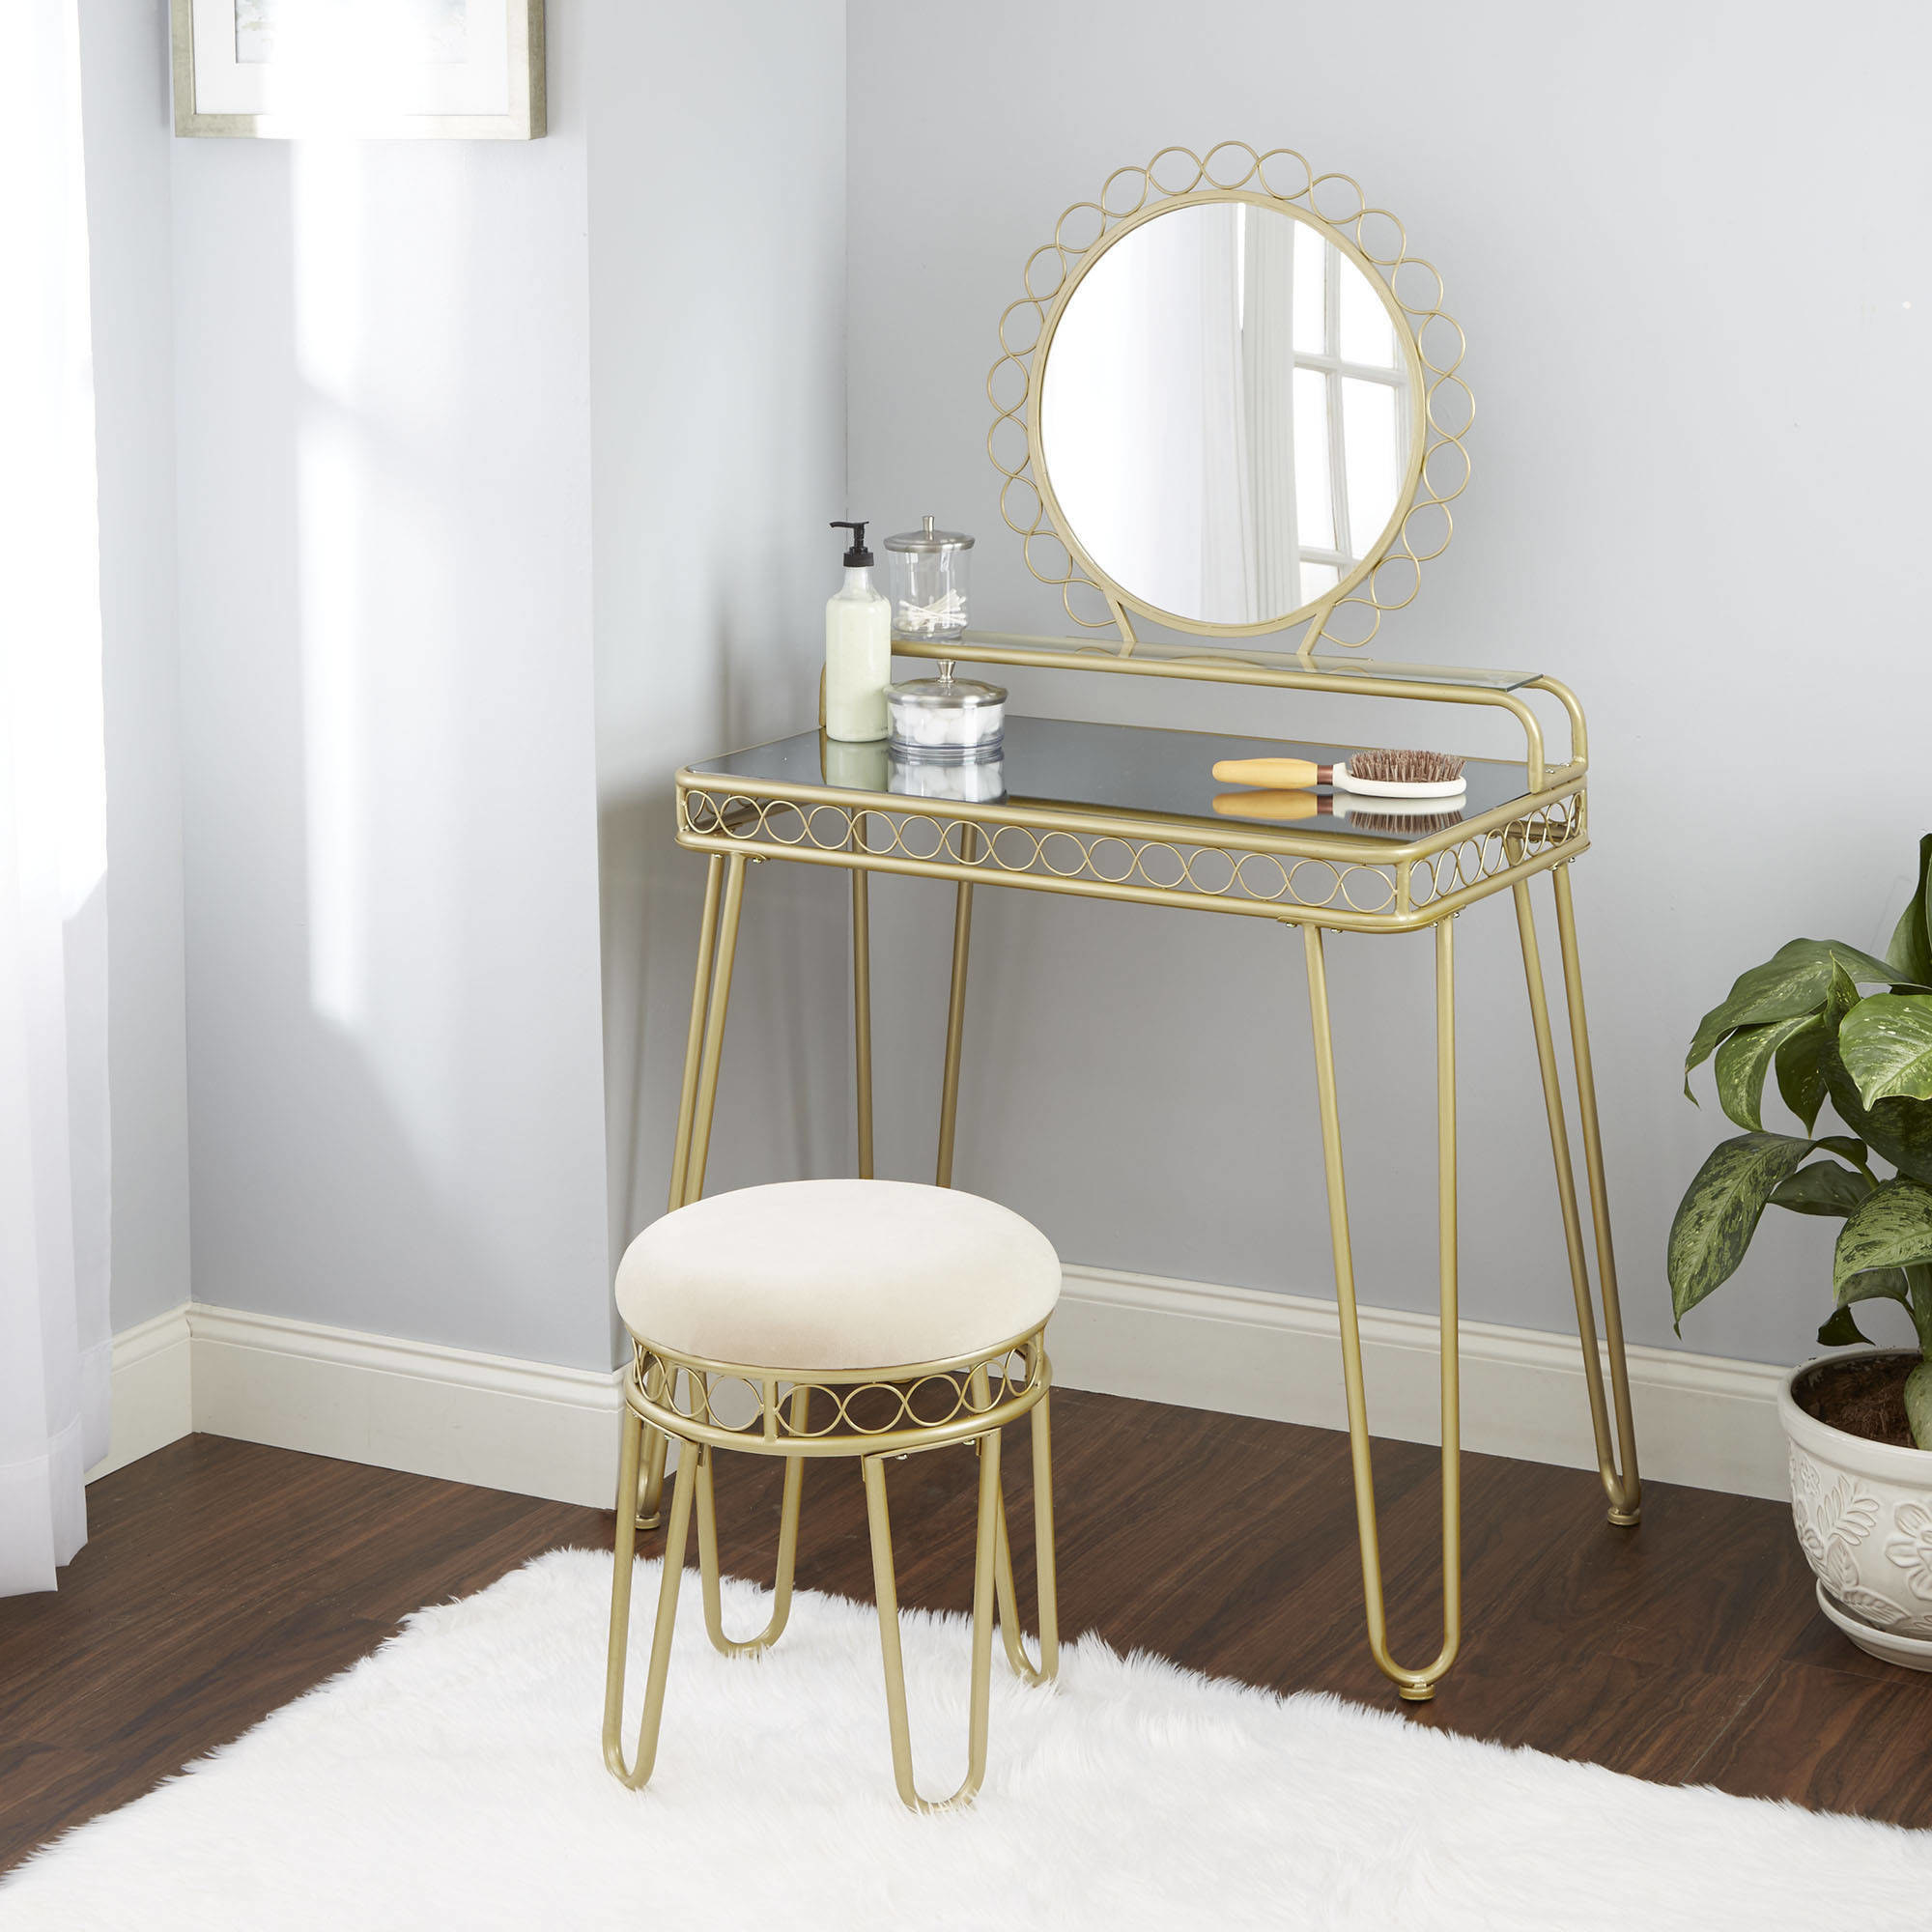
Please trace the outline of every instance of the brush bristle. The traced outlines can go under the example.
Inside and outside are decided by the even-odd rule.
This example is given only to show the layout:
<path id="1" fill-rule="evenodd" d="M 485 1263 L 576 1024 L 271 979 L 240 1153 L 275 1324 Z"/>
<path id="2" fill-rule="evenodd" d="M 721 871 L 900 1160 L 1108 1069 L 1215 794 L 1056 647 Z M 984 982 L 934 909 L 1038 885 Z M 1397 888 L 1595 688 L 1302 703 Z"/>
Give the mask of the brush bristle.
<path id="1" fill-rule="evenodd" d="M 1420 838 L 1443 831 L 1463 821 L 1463 813 L 1459 810 L 1414 812 L 1379 810 L 1366 811 L 1351 808 L 1348 815 L 1350 826 L 1369 832 Z"/>
<path id="2" fill-rule="evenodd" d="M 1350 777 L 1374 782 L 1400 783 L 1448 783 L 1462 777 L 1465 760 L 1461 756 L 1426 751 L 1388 750 L 1352 753 L 1347 762 Z"/>

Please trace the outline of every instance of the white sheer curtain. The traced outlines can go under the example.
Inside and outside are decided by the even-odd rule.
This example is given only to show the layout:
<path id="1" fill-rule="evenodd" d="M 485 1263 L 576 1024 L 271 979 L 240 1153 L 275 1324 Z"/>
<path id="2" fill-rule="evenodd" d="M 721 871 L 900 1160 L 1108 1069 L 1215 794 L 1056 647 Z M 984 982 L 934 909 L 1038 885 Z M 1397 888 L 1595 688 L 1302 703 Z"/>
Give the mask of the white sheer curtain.
<path id="1" fill-rule="evenodd" d="M 84 1470 L 107 1452 L 109 1366 L 104 826 L 98 554 L 86 236 L 81 146 L 76 0 L 7 0 L 7 109 L 0 116 L 0 258 L 8 267 L 0 309 L 0 1595 L 48 1589 L 86 1537 Z"/>

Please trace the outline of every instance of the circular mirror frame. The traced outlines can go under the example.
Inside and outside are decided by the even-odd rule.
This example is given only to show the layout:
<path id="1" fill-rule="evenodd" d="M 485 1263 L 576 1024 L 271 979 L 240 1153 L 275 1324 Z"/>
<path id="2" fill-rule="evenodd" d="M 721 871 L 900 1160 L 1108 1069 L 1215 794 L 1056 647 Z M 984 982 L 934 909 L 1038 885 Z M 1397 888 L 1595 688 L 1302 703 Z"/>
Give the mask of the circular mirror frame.
<path id="1" fill-rule="evenodd" d="M 1088 629 L 1117 627 L 1126 642 L 1134 639 L 1129 611 L 1181 633 L 1213 638 L 1253 637 L 1307 624 L 1303 652 L 1321 640 L 1357 648 L 1373 639 L 1386 611 L 1407 606 L 1418 593 L 1422 564 L 1441 555 L 1454 532 L 1450 505 L 1467 485 L 1469 462 L 1462 440 L 1473 419 L 1473 398 L 1459 372 L 1465 347 L 1463 330 L 1443 309 L 1441 277 L 1431 264 L 1408 253 L 1406 229 L 1388 211 L 1368 206 L 1358 184 L 1340 173 L 1316 176 L 1303 156 L 1288 148 L 1260 153 L 1244 143 L 1224 142 L 1200 156 L 1181 147 L 1165 148 L 1145 166 L 1117 169 L 1094 201 L 1074 204 L 1055 223 L 1054 240 L 1030 255 L 1022 277 L 1026 293 L 1004 312 L 998 327 L 1002 352 L 985 384 L 995 418 L 986 438 L 989 456 L 1004 478 L 1000 498 L 1003 521 L 1022 538 L 1027 565 L 1037 579 L 1059 589 L 1068 619 Z M 1368 277 L 1387 309 L 1408 374 L 1414 418 L 1421 427 L 1392 517 L 1352 572 L 1321 597 L 1285 615 L 1247 625 L 1215 624 L 1163 611 L 1103 573 L 1082 547 L 1053 493 L 1036 409 L 1058 324 L 1086 272 L 1126 233 L 1182 205 L 1235 200 L 1273 208 L 1314 228 Z M 1078 592 L 1105 607 L 1093 616 L 1075 607 Z M 1035 331 L 1022 337 L 1030 313 Z"/>

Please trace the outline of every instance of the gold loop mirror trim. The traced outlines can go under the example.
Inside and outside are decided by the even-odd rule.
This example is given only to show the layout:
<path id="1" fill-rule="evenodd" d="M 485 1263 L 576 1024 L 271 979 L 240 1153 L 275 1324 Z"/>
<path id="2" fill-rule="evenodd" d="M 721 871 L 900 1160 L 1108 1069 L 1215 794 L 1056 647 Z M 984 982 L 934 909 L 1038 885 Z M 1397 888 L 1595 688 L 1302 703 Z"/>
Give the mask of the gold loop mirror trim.
<path id="1" fill-rule="evenodd" d="M 1470 474 L 1463 439 L 1473 421 L 1474 400 L 1459 371 L 1466 349 L 1462 327 L 1442 309 L 1442 279 L 1432 264 L 1409 253 L 1406 228 L 1390 212 L 1370 206 L 1351 177 L 1315 174 L 1298 152 L 1224 141 L 1201 156 L 1179 146 L 1164 149 L 1145 166 L 1117 169 L 1094 201 L 1075 203 L 1056 222 L 1053 240 L 1030 255 L 1022 275 L 1025 294 L 1003 313 L 999 328 L 1002 354 L 989 372 L 985 390 L 995 413 L 987 439 L 988 455 L 1002 475 L 1001 517 L 1021 539 L 1028 568 L 1038 581 L 1059 589 L 1068 619 L 1088 630 L 1117 628 L 1126 649 L 1135 641 L 1129 612 L 1182 634 L 1219 638 L 1261 636 L 1306 624 L 1302 652 L 1321 641 L 1357 649 L 1375 639 L 1384 613 L 1410 604 L 1420 588 L 1421 566 L 1442 554 L 1454 533 L 1452 505 Z M 1055 497 L 1041 443 L 1037 407 L 1056 329 L 1084 274 L 1125 234 L 1178 206 L 1236 201 L 1277 210 L 1313 228 L 1366 275 L 1387 310 L 1408 374 L 1411 404 L 1419 429 L 1392 516 L 1358 563 L 1335 586 L 1285 615 L 1240 625 L 1202 621 L 1163 611 L 1127 590 L 1093 561 Z M 1035 319 L 1030 339 L 1019 333 L 1027 310 Z M 1012 445 L 1016 434 L 1025 438 L 1024 456 Z"/>

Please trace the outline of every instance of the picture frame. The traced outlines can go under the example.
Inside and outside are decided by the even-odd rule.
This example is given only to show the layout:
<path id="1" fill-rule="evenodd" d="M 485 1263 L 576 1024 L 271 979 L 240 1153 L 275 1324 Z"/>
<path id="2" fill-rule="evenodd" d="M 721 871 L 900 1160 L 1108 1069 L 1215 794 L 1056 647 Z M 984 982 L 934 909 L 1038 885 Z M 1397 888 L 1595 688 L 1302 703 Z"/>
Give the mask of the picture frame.
<path id="1" fill-rule="evenodd" d="M 547 132 L 544 0 L 170 0 L 175 133 L 182 137 L 535 139 Z"/>

